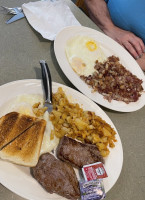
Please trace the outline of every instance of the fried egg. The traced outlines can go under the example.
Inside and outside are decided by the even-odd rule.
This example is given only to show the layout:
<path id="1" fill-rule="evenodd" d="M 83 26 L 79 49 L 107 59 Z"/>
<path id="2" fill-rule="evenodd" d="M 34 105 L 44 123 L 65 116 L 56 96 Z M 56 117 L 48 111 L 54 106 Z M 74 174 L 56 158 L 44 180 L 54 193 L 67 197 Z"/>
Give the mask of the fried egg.
<path id="1" fill-rule="evenodd" d="M 12 100 L 5 106 L 4 107 L 2 114 L 3 115 L 5 115 L 7 113 L 15 111 L 15 112 L 19 112 L 19 113 L 28 115 L 36 117 L 34 113 L 33 112 L 32 106 L 36 103 L 40 102 L 41 103 L 40 106 L 41 108 L 43 106 L 43 102 L 44 102 L 43 98 L 41 95 L 29 94 L 30 95 L 27 94 L 23 95 L 18 96 Z M 49 119 L 49 113 L 46 111 L 43 116 L 44 117 L 39 117 L 47 122 L 44 134 L 41 148 L 40 153 L 41 154 L 45 153 L 50 152 L 55 148 L 56 148 L 59 142 L 59 139 L 54 136 L 54 138 L 55 139 L 51 140 L 50 139 L 51 130 L 53 130 L 53 126 L 51 121 Z"/>
<path id="2" fill-rule="evenodd" d="M 79 75 L 83 75 L 87 76 L 92 74 L 95 71 L 94 68 L 96 60 L 97 60 L 100 62 L 101 62 L 105 61 L 106 57 L 104 53 L 101 48 L 99 43 L 93 39 L 87 36 L 83 36 L 79 35 L 68 40 L 66 44 L 65 50 L 67 58 L 73 70 Z"/>

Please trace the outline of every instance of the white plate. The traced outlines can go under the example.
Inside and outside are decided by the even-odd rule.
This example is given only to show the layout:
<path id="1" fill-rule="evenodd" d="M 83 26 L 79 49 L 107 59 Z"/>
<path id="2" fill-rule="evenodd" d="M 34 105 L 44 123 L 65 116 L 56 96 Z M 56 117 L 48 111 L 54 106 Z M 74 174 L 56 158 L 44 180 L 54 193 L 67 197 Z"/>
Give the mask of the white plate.
<path id="1" fill-rule="evenodd" d="M 106 56 L 108 56 L 115 55 L 119 57 L 121 62 L 125 67 L 139 78 L 143 80 L 143 87 L 145 91 L 145 77 L 141 69 L 137 63 L 133 58 L 123 47 L 113 40 L 104 34 L 95 30 L 86 27 L 80 26 L 73 26 L 64 29 L 58 34 L 54 42 L 54 49 L 57 60 L 62 70 L 67 77 L 74 85 L 77 88 L 84 94 L 97 103 L 103 106 L 113 110 L 124 112 L 130 112 L 135 111 L 141 108 L 145 105 L 145 93 L 142 94 L 142 95 L 137 102 L 127 104 L 123 102 L 114 100 L 111 101 L 111 103 L 104 99 L 102 95 L 96 92 L 97 93 L 91 93 L 91 88 L 89 88 L 87 84 L 82 80 L 80 78 L 73 70 L 70 65 L 67 59 L 65 52 L 65 48 L 67 40 L 77 35 L 83 35 L 88 36 L 95 39 L 95 40 L 99 42 Z"/>
<path id="2" fill-rule="evenodd" d="M 6 187 L 17 194 L 27 199 L 34 200 L 46 200 L 59 199 L 57 200 L 66 199 L 54 194 L 48 194 L 30 174 L 29 168 L 20 166 L 1 160 L 0 161 L 0 182 Z M 13 82 L 0 86 L 0 92 L 1 96 L 0 101 L 0 110 L 2 111 L 5 106 L 7 102 L 14 98 L 18 95 L 25 94 L 42 94 L 41 80 L 29 79 L 27 80 L 21 80 Z M 123 151 L 121 141 L 119 136 L 117 132 L 116 137 L 118 141 L 114 149 L 110 149 L 110 153 L 105 163 L 105 167 L 109 177 L 104 179 L 104 183 L 106 192 L 108 192 L 113 186 L 117 180 L 120 174 L 122 168 L 123 160 Z M 99 106 L 79 92 L 66 86 L 53 82 L 53 92 L 56 92 L 58 87 L 62 87 L 69 99 L 73 102 L 77 102 L 82 105 L 85 110 L 93 111 L 107 122 L 117 131 L 111 120 Z"/>

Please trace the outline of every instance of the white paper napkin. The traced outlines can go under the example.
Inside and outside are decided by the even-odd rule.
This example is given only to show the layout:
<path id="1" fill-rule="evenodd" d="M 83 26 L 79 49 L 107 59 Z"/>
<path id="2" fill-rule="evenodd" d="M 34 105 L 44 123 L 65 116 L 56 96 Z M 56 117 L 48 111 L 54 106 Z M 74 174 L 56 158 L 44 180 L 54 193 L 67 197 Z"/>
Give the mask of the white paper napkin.
<path id="1" fill-rule="evenodd" d="M 31 2 L 23 4 L 22 7 L 24 13 L 28 21 L 33 28 L 37 31 L 45 38 L 50 40 L 54 40 L 57 34 L 64 28 L 68 26 L 79 25 L 81 24 L 76 20 L 70 9 L 63 0 L 46 0 L 48 1 L 43 1 Z"/>

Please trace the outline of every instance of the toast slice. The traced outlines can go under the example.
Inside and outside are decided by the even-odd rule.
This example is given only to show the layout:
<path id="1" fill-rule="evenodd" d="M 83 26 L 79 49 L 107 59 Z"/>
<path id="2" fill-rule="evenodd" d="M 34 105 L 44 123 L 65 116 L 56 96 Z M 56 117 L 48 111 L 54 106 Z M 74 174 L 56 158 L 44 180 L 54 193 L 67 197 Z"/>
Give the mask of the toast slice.
<path id="1" fill-rule="evenodd" d="M 39 158 L 41 146 L 45 129 L 46 125 L 46 121 L 45 120 L 36 118 L 34 124 L 28 129 L 18 136 L 11 142 L 0 151 L 0 158 L 5 159 L 19 165 L 27 166 L 31 167 L 36 166 L 37 163 Z"/>
<path id="2" fill-rule="evenodd" d="M 36 119 L 35 117 L 30 116 L 21 114 L 17 112 L 11 112 L 0 118 L 0 150 L 13 140 L 27 129 L 32 126 Z"/>

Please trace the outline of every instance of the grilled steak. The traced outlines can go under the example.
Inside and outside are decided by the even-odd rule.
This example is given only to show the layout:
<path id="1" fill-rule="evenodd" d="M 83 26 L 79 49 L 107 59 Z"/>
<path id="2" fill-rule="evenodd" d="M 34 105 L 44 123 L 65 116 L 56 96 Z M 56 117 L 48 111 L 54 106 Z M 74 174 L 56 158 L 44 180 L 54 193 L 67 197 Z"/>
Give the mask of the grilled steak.
<path id="1" fill-rule="evenodd" d="M 31 168 L 31 172 L 35 179 L 50 193 L 56 193 L 60 195 L 69 199 L 73 199 L 74 200 L 79 198 L 80 196 L 80 194 L 78 182 L 76 175 L 73 168 L 69 165 L 55 158 L 52 154 L 47 153 L 40 156 L 38 163 L 36 166 L 36 167 Z"/>
<path id="2" fill-rule="evenodd" d="M 65 136 L 62 138 L 61 139 L 57 148 L 57 157 L 62 160 L 69 163 L 75 167 L 80 168 L 81 168 L 85 165 L 90 164 L 97 162 L 101 162 L 104 163 L 104 160 L 99 151 L 96 145 L 89 144 L 85 144 L 78 142 L 77 141 Z"/>

